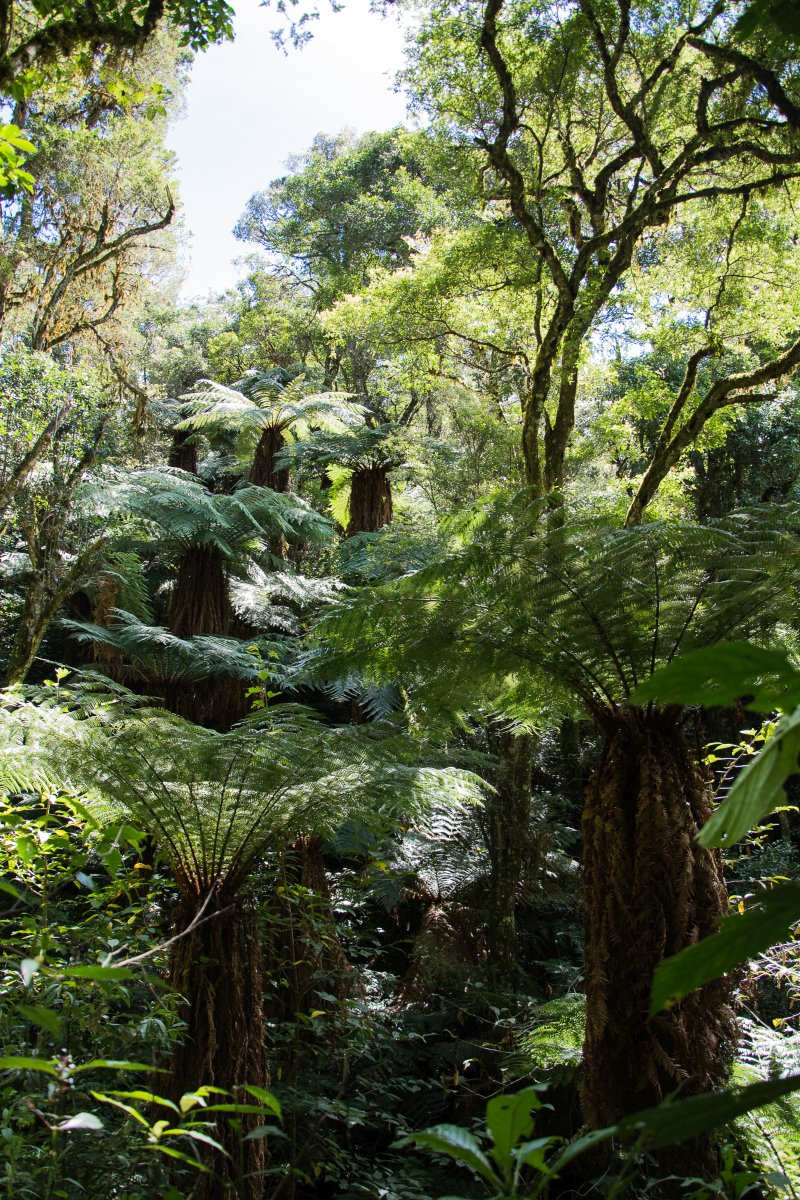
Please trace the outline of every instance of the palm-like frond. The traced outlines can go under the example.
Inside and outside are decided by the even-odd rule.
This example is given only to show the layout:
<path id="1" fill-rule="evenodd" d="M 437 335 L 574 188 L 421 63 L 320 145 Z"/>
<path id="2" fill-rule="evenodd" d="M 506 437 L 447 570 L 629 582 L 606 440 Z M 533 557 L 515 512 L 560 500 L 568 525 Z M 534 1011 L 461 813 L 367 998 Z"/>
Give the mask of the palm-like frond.
<path id="1" fill-rule="evenodd" d="M 333 531 L 330 522 L 307 503 L 293 494 L 277 493 L 262 487 L 243 487 L 229 495 L 212 493 L 193 477 L 181 471 L 165 469 L 160 471 L 136 471 L 120 480 L 114 487 L 115 502 L 119 510 L 130 513 L 178 550 L 187 550 L 201 547 L 218 550 L 227 560 L 249 548 L 261 546 L 280 538 L 321 544 L 332 539 Z"/>
<path id="2" fill-rule="evenodd" d="M 214 885 L 232 894 L 241 886 L 265 850 L 302 833 L 325 832 L 347 817 L 367 818 L 376 811 L 418 813 L 435 798 L 464 803 L 479 794 L 480 780 L 464 771 L 419 764 L 419 749 L 399 727 L 370 725 L 326 728 L 315 714 L 299 706 L 280 706 L 260 713 L 228 733 L 215 733 L 162 711 L 141 709 L 132 715 L 113 702 L 83 704 L 80 695 L 69 696 L 62 690 L 57 707 L 20 703 L 5 713 L 5 741 L 23 745 L 33 767 L 46 767 L 67 786 L 134 816 L 143 828 L 157 837 L 169 858 L 179 884 L 188 895 L 204 894 Z"/>
<path id="3" fill-rule="evenodd" d="M 476 808 L 436 805 L 405 835 L 398 853 L 392 863 L 393 869 L 413 873 L 436 900 L 450 900 L 456 898 L 463 889 L 488 876 L 491 868 L 487 848 L 482 835 Z"/>
<path id="4" fill-rule="evenodd" d="M 153 681 L 166 686 L 176 686 L 222 677 L 253 681 L 263 666 L 263 659 L 249 651 L 248 643 L 232 638 L 199 635 L 188 639 L 179 638 L 163 627 L 145 624 L 129 612 L 117 608 L 112 611 L 109 626 L 66 620 L 62 623 L 80 641 L 104 644 L 116 650 L 132 665 L 123 669 L 123 677 Z M 262 655 L 268 649 L 261 646 Z"/>
<path id="5" fill-rule="evenodd" d="M 289 635 L 297 635 L 303 632 L 309 618 L 339 598 L 346 586 L 335 578 L 316 578 L 284 571 L 263 571 L 257 567 L 252 567 L 247 580 L 232 581 L 231 596 L 234 610 L 254 628 L 266 632 L 273 630 Z"/>
<path id="6" fill-rule="evenodd" d="M 354 471 L 371 467 L 387 470 L 402 465 L 405 455 L 397 440 L 400 427 L 390 424 L 382 424 L 375 427 L 364 425 L 357 429 L 345 432 L 317 431 L 301 441 L 288 445 L 281 451 L 280 460 L 286 466 L 292 467 L 301 465 L 317 469 L 335 465 Z"/>
<path id="7" fill-rule="evenodd" d="M 360 419 L 363 408 L 352 401 L 350 394 L 338 392 L 318 392 L 302 377 L 287 382 L 281 379 L 278 372 L 262 372 L 252 371 L 231 387 L 207 379 L 201 380 L 195 388 L 181 397 L 187 417 L 175 427 L 188 431 L 231 430 L 260 434 L 269 427 L 282 431 L 305 432 L 312 426 L 332 430 L 345 430 Z"/>
<path id="8" fill-rule="evenodd" d="M 704 526 L 661 521 L 632 529 L 620 529 L 590 515 L 560 513 L 556 523 L 545 505 L 518 498 L 488 506 L 476 520 L 455 530 L 448 549 L 431 565 L 339 604 L 320 626 L 320 646 L 309 668 L 330 675 L 364 667 L 374 680 L 401 678 L 407 687 L 424 677 L 428 696 L 450 703 L 456 694 L 464 705 L 479 677 L 505 689 L 507 699 L 533 703 L 536 679 L 549 678 L 547 702 L 555 700 L 559 688 L 598 711 L 625 701 L 658 664 L 669 661 L 681 650 L 707 645 L 734 635 L 769 638 L 782 611 L 788 618 L 795 604 L 800 526 L 800 512 L 791 506 L 765 508 Z"/>

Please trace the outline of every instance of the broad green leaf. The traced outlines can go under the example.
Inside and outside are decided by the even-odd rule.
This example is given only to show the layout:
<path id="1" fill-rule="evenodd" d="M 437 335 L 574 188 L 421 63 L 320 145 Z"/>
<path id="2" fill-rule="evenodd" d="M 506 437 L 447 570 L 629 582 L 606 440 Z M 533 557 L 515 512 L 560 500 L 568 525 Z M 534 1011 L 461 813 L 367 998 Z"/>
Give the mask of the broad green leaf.
<path id="1" fill-rule="evenodd" d="M 785 802 L 784 784 L 787 778 L 797 770 L 800 753 L 800 707 L 782 717 L 773 736 L 751 762 L 739 772 L 729 794 L 698 834 L 700 844 L 707 847 L 718 847 L 732 844 L 744 836 L 752 826 Z"/>
<path id="2" fill-rule="evenodd" d="M 58 1073 L 54 1064 L 46 1060 L 29 1057 L 0 1057 L 0 1070 L 30 1070 L 44 1073 L 56 1077 Z"/>
<path id="3" fill-rule="evenodd" d="M 650 1017 L 677 1002 L 696 988 L 726 973 L 745 959 L 752 957 L 783 939 L 794 922 L 800 919 L 800 884 L 784 884 L 759 896 L 743 915 L 734 914 L 725 919 L 720 932 L 684 950 L 663 962 L 656 971 L 651 996 Z"/>
<path id="4" fill-rule="evenodd" d="M 93 1098 L 97 1100 L 111 1105 L 125 1112 L 132 1117 L 147 1130 L 150 1131 L 150 1124 L 134 1106 L 126 1104 L 120 1100 L 111 1095 L 91 1091 L 90 1093 Z"/>
<path id="5" fill-rule="evenodd" d="M 60 1034 L 61 1024 L 59 1017 L 53 1011 L 42 1006 L 18 1005 L 18 1012 L 27 1020 L 45 1029 L 57 1038 Z"/>
<path id="6" fill-rule="evenodd" d="M 541 1108 L 542 1102 L 537 1089 L 529 1087 L 513 1095 L 499 1095 L 489 1100 L 486 1109 L 486 1120 L 488 1129 L 494 1143 L 492 1154 L 497 1164 L 504 1169 L 509 1163 L 512 1149 L 521 1138 L 528 1138 L 532 1132 L 534 1123 L 533 1112 Z"/>
<path id="7" fill-rule="evenodd" d="M 98 1069 L 140 1071 L 151 1071 L 163 1073 L 164 1068 L 156 1068 L 144 1063 L 120 1060 L 95 1059 L 79 1065 L 74 1068 L 75 1073 Z M 124 1094 L 115 1092 L 114 1094 Z"/>
<path id="8" fill-rule="evenodd" d="M 493 1169 L 489 1160 L 472 1134 L 458 1126 L 442 1124 L 410 1135 L 394 1143 L 392 1148 L 401 1148 L 408 1145 L 417 1145 L 447 1155 L 475 1171 L 494 1188 L 498 1190 L 502 1188 L 502 1182 Z"/>
<path id="9" fill-rule="evenodd" d="M 209 1135 L 194 1128 L 166 1128 L 163 1132 L 163 1136 L 188 1136 L 193 1140 L 197 1140 L 213 1147 L 227 1156 L 227 1151 L 213 1138 Z"/>
<path id="10" fill-rule="evenodd" d="M 103 1128 L 103 1123 L 99 1117 L 95 1114 L 90 1112 L 80 1112 L 61 1123 L 58 1127 L 60 1131 L 88 1130 L 99 1130 Z"/>
<path id="11" fill-rule="evenodd" d="M 286 1134 L 274 1125 L 258 1125 L 245 1135 L 245 1139 L 259 1139 L 267 1137 L 276 1138 L 286 1138 Z"/>
<path id="12" fill-rule="evenodd" d="M 282 1112 L 280 1104 L 278 1100 L 271 1092 L 253 1085 L 246 1085 L 245 1090 L 256 1099 L 263 1104 L 266 1109 L 271 1112 L 280 1120 L 282 1120 Z"/>
<path id="13" fill-rule="evenodd" d="M 548 1152 L 555 1142 L 562 1140 L 553 1136 L 535 1139 L 524 1143 L 514 1150 L 514 1157 L 520 1162 L 532 1167 L 541 1172 L 545 1172 L 547 1168 L 546 1160 Z"/>
<path id="14" fill-rule="evenodd" d="M 745 642 L 721 643 L 682 655 L 658 671 L 637 689 L 632 698 L 634 704 L 656 701 L 663 704 L 679 703 L 711 706 L 729 706 L 747 696 L 747 707 L 756 712 L 769 712 L 777 708 L 784 710 L 795 707 L 800 701 L 800 674 L 783 651 L 763 649 Z"/>
<path id="15" fill-rule="evenodd" d="M 180 1114 L 180 1110 L 176 1104 L 170 1100 L 157 1095 L 149 1091 L 141 1090 L 119 1090 L 115 1089 L 108 1092 L 103 1096 L 106 1098 L 110 1096 L 142 1101 L 146 1103 L 155 1104 L 172 1109 L 176 1114 Z"/>
<path id="16" fill-rule="evenodd" d="M 199 1106 L 204 1107 L 206 1102 L 203 1097 L 195 1093 L 186 1093 L 181 1096 L 179 1103 L 180 1112 L 184 1114 L 190 1111 L 195 1107 Z"/>
<path id="17" fill-rule="evenodd" d="M 774 1079 L 716 1093 L 692 1097 L 684 1100 L 666 1101 L 659 1106 L 634 1114 L 620 1121 L 613 1132 L 622 1138 L 643 1135 L 645 1149 L 652 1150 L 679 1143 L 729 1123 L 737 1117 L 756 1108 L 769 1104 L 800 1088 L 800 1074 L 785 1078 Z"/>
<path id="18" fill-rule="evenodd" d="M 161 1143 L 154 1142 L 149 1144 L 148 1148 L 187 1164 L 196 1169 L 207 1173 L 209 1168 L 196 1159 L 171 1147 L 166 1146 Z"/>
<path id="19" fill-rule="evenodd" d="M 263 1115 L 265 1107 L 242 1103 L 231 1102 L 227 1103 L 216 1104 L 207 1106 L 203 1113 L 214 1113 L 218 1112 L 236 1114 L 252 1114 Z"/>
<path id="20" fill-rule="evenodd" d="M 22 895 L 18 890 L 10 884 L 0 880 L 0 891 L 9 895 L 16 900 L 22 900 Z"/>
<path id="21" fill-rule="evenodd" d="M 569 1143 L 553 1162 L 551 1163 L 547 1172 L 547 1179 L 555 1178 L 568 1163 L 596 1145 L 616 1134 L 616 1127 L 610 1127 L 591 1131 Z"/>
<path id="22" fill-rule="evenodd" d="M 134 973 L 126 967 L 99 966 L 83 966 L 66 968 L 57 972 L 65 977 L 103 981 L 113 980 L 118 981 L 128 980 L 134 978 Z"/>

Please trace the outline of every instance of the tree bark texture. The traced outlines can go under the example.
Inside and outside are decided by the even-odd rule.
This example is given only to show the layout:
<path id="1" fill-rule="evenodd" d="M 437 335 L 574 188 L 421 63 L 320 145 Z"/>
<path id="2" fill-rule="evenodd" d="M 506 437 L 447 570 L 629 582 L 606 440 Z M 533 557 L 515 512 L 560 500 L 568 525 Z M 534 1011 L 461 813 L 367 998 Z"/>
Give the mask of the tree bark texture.
<path id="1" fill-rule="evenodd" d="M 60 589 L 54 593 L 42 586 L 38 580 L 33 580 L 28 589 L 10 653 L 6 679 L 7 686 L 13 686 L 24 682 L 37 655 L 45 635 L 64 599 L 64 592 Z"/>
<path id="2" fill-rule="evenodd" d="M 268 426 L 263 432 L 256 447 L 249 475 L 249 483 L 258 486 L 267 487 L 276 492 L 285 493 L 291 491 L 291 478 L 288 468 L 279 468 L 274 460 L 286 444 L 283 432 L 277 426 Z"/>
<path id="3" fill-rule="evenodd" d="M 719 854 L 700 848 L 694 837 L 711 812 L 711 790 L 693 758 L 673 712 L 632 709 L 614 715 L 599 768 L 590 780 L 582 824 L 584 851 L 583 884 L 586 914 L 586 1033 L 581 1097 L 586 1119 L 594 1129 L 613 1123 L 622 1115 L 657 1103 L 680 1086 L 682 1096 L 705 1092 L 724 1082 L 735 1037 L 735 1018 L 730 1004 L 731 982 L 716 980 L 647 1022 L 653 973 L 663 959 L 713 933 L 729 907 Z"/>
<path id="4" fill-rule="evenodd" d="M 251 1098 L 240 1090 L 247 1084 L 268 1088 L 269 1074 L 264 1034 L 263 989 L 261 942 L 257 916 L 240 898 L 226 898 L 222 893 L 203 916 L 211 916 L 174 944 L 169 985 L 185 999 L 181 1013 L 187 1024 L 186 1033 L 174 1051 L 170 1079 L 174 1100 L 202 1085 L 218 1086 L 233 1093 L 231 1098 L 252 1103 Z M 260 1174 L 266 1162 L 266 1143 L 263 1138 L 247 1139 L 243 1136 L 261 1122 L 256 1114 L 239 1117 L 242 1131 L 237 1132 L 223 1114 L 219 1119 L 215 1135 L 230 1157 L 211 1151 L 207 1159 L 211 1174 L 199 1176 L 193 1195 L 202 1200 L 262 1200 L 263 1178 Z M 178 929 L 185 929 L 200 912 L 205 897 L 184 898 L 178 913 Z"/>
<path id="5" fill-rule="evenodd" d="M 514 986 L 519 975 L 516 918 L 517 893 L 528 849 L 531 797 L 531 782 L 536 741 L 533 735 L 525 733 L 515 736 L 506 730 L 495 740 L 498 768 L 495 793 L 486 799 L 484 827 L 491 868 L 488 931 L 489 965 L 495 986 Z"/>
<path id="6" fill-rule="evenodd" d="M 391 489 L 387 467 L 370 466 L 356 468 L 352 474 L 350 504 L 350 512 L 346 536 L 351 537 L 362 532 L 376 532 L 391 522 L 393 515 L 393 506 Z"/>
<path id="7" fill-rule="evenodd" d="M 179 561 L 177 575 L 169 606 L 168 623 L 170 631 L 179 637 L 187 639 L 197 635 L 213 635 L 224 636 L 228 633 L 231 617 L 226 561 L 220 549 L 206 546 L 191 548 L 184 552 Z"/>
<path id="8" fill-rule="evenodd" d="M 196 475 L 198 464 L 198 452 L 194 439 L 194 435 L 191 431 L 174 429 L 168 457 L 168 466 Z"/>

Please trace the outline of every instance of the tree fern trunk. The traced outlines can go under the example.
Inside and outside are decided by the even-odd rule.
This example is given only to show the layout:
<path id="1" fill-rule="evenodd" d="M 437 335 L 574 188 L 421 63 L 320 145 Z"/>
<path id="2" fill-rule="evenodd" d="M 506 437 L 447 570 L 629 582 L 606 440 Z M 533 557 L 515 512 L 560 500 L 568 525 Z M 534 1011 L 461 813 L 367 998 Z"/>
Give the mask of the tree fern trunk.
<path id="1" fill-rule="evenodd" d="M 193 547 L 185 552 L 179 561 L 177 575 L 169 606 L 168 622 L 171 632 L 182 638 L 190 638 L 199 634 L 225 636 L 228 632 L 231 614 L 226 561 L 220 550 L 214 547 Z"/>
<path id="2" fill-rule="evenodd" d="M 532 768 L 536 742 L 531 734 L 514 735 L 504 731 L 496 740 L 498 767 L 495 794 L 486 799 L 484 827 L 491 867 L 488 933 L 490 970 L 495 986 L 512 986 L 518 982 L 519 970 L 516 919 L 516 899 L 529 836 Z"/>
<path id="3" fill-rule="evenodd" d="M 674 712 L 631 709 L 613 716 L 601 763 L 589 784 L 583 820 L 587 1015 L 582 1086 L 583 1112 L 592 1127 L 608 1125 L 622 1115 L 657 1103 L 680 1086 L 682 1096 L 709 1091 L 724 1080 L 736 1031 L 728 982 L 715 981 L 648 1023 L 649 996 L 655 969 L 663 959 L 713 932 L 728 906 L 720 856 L 699 847 L 694 836 L 711 812 L 711 792 L 690 752 Z"/>
<path id="4" fill-rule="evenodd" d="M 173 431 L 172 443 L 169 450 L 168 461 L 169 466 L 183 470 L 192 474 L 196 474 L 198 465 L 198 453 L 194 438 L 194 434 L 190 431 L 177 429 Z"/>
<path id="5" fill-rule="evenodd" d="M 187 1026 L 185 1035 L 175 1051 L 171 1071 L 171 1085 L 174 1098 L 208 1083 L 234 1093 L 232 1098 L 252 1102 L 241 1090 L 245 1083 L 267 1088 L 269 1075 L 264 1036 L 263 990 L 261 942 L 257 916 L 241 899 L 218 897 L 216 913 L 174 944 L 169 983 L 185 999 L 182 1014 Z M 242 1128 L 238 1134 L 224 1116 L 219 1120 L 215 1137 L 231 1157 L 210 1152 L 211 1175 L 199 1177 L 193 1195 L 199 1200 L 261 1200 L 263 1189 L 262 1171 L 266 1160 L 266 1140 L 243 1138 L 259 1121 L 258 1116 L 241 1116 Z M 184 900 L 178 915 L 178 928 L 186 928 L 202 907 L 203 896 Z"/>
<path id="6" fill-rule="evenodd" d="M 289 469 L 276 467 L 276 457 L 286 444 L 282 431 L 274 426 L 268 426 L 263 432 L 257 445 L 249 474 L 249 483 L 258 486 L 267 487 L 277 492 L 284 493 L 291 491 L 291 479 Z"/>
<path id="7" fill-rule="evenodd" d="M 350 511 L 346 535 L 350 537 L 363 532 L 376 532 L 391 522 L 393 515 L 392 493 L 387 468 L 373 466 L 357 468 L 353 473 L 351 482 Z"/>

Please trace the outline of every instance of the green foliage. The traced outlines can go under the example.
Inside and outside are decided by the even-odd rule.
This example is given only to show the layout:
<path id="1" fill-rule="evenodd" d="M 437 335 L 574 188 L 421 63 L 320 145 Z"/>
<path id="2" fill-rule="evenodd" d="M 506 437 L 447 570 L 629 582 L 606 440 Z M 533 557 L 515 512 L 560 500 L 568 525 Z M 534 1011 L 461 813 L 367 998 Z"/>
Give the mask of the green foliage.
<path id="1" fill-rule="evenodd" d="M 15 124 L 0 125 L 0 187 L 12 192 L 16 190 L 33 191 L 34 178 L 29 171 L 24 170 L 25 156 L 34 153 L 36 149 Z"/>
<path id="2" fill-rule="evenodd" d="M 200 635 L 186 639 L 179 638 L 166 629 L 145 624 L 128 612 L 116 609 L 109 614 L 110 626 L 64 620 L 61 624 L 80 641 L 107 646 L 124 656 L 129 666 L 117 667 L 117 672 L 130 680 L 150 681 L 168 687 L 222 677 L 253 681 L 262 665 L 255 653 L 259 647 L 255 644 L 247 644 L 237 639 Z"/>
<path id="3" fill-rule="evenodd" d="M 329 522 L 302 499 L 292 494 L 279 494 L 262 487 L 244 487 L 229 495 L 213 494 L 196 479 L 180 471 L 136 471 L 122 478 L 110 491 L 111 502 L 118 510 L 137 518 L 148 531 L 158 532 L 166 549 L 187 550 L 201 547 L 217 550 L 228 560 L 249 551 L 264 551 L 270 540 L 280 537 L 322 543 L 330 539 L 332 532 Z"/>
<path id="4" fill-rule="evenodd" d="M 531 1021 L 516 1034 L 516 1049 L 508 1063 L 507 1070 L 515 1075 L 529 1074 L 535 1078 L 544 1078 L 552 1084 L 573 1078 L 581 1062 L 585 1013 L 585 997 L 580 993 L 571 993 L 538 1006 Z"/>
<path id="5" fill-rule="evenodd" d="M 397 729 L 377 726 L 324 728 L 315 713 L 297 706 L 284 705 L 261 710 L 227 735 L 201 728 L 164 712 L 141 710 L 127 715 L 111 697 L 100 703 L 90 695 L 85 710 L 44 709 L 22 704 L 8 715 L 9 740 L 24 739 L 38 759 L 74 786 L 93 792 L 98 801 L 130 814 L 158 838 L 181 887 L 190 895 L 206 895 L 217 886 L 235 892 L 245 881 L 266 847 L 279 845 L 301 832 L 322 832 L 349 813 L 366 814 L 381 804 L 398 813 L 425 805 L 431 795 L 446 793 L 455 801 L 472 798 L 480 784 L 462 772 L 418 765 L 414 743 Z M 59 705 L 86 704 L 82 697 L 62 692 Z"/>
<path id="6" fill-rule="evenodd" d="M 773 888 L 748 905 L 744 915 L 735 914 L 726 919 L 719 933 L 688 948 L 663 963 L 657 971 L 651 996 L 650 1016 L 677 1002 L 696 988 L 726 973 L 743 961 L 774 945 L 784 937 L 791 926 L 800 916 L 800 885 L 788 883 Z"/>
<path id="7" fill-rule="evenodd" d="M 356 140 L 346 134 L 334 138 L 318 135 L 307 153 L 292 160 L 291 172 L 251 198 L 234 232 L 242 240 L 256 242 L 285 263 L 310 288 L 320 309 L 367 280 L 370 272 L 379 266 L 402 267 L 411 261 L 411 241 L 431 228 L 437 214 L 436 195 L 423 178 L 414 148 L 414 136 L 398 129 L 387 133 L 369 133 Z"/>
<path id="8" fill-rule="evenodd" d="M 617 529 L 610 521 L 560 509 L 553 517 L 547 505 L 522 494 L 511 500 L 499 499 L 454 525 L 448 542 L 433 563 L 336 607 L 320 628 L 326 643 L 318 658 L 328 669 L 345 661 L 367 667 L 371 679 L 398 678 L 424 684 L 424 702 L 466 706 L 479 678 L 501 692 L 506 711 L 528 716 L 540 709 L 542 680 L 546 676 L 548 709 L 572 692 L 594 713 L 630 698 L 657 665 L 695 647 L 725 639 L 733 630 L 759 631 L 763 609 L 791 611 L 793 560 L 784 540 L 783 522 L 793 523 L 793 509 L 766 509 L 705 526 L 656 521 L 633 529 Z M 441 646 L 459 645 L 458 656 L 442 657 Z"/>
<path id="9" fill-rule="evenodd" d="M 474 1134 L 458 1126 L 442 1124 L 397 1141 L 396 1148 L 413 1145 L 448 1156 L 478 1175 L 490 1188 L 493 1199 L 540 1194 L 545 1185 L 572 1156 L 569 1152 L 560 1155 L 555 1162 L 548 1162 L 559 1139 L 552 1137 L 533 1138 L 536 1112 L 543 1106 L 538 1088 L 528 1088 L 511 1096 L 499 1096 L 490 1100 L 486 1108 L 486 1129 L 492 1144 L 487 1154 Z M 525 1168 L 530 1168 L 539 1173 L 539 1180 L 532 1187 L 525 1179 Z"/>

